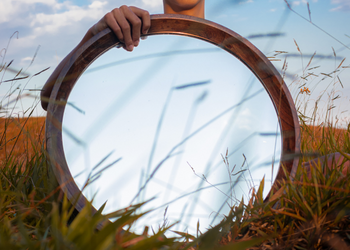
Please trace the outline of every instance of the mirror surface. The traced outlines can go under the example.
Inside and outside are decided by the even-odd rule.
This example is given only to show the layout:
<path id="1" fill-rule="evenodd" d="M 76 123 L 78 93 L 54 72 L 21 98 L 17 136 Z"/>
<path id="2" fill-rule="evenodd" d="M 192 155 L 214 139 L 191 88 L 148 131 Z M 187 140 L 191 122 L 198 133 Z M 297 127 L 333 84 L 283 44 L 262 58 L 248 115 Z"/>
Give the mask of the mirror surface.
<path id="1" fill-rule="evenodd" d="M 157 197 L 141 208 L 140 212 L 155 210 L 139 220 L 133 230 L 141 234 L 145 225 L 151 226 L 156 231 L 164 223 L 165 217 L 167 225 L 180 221 L 171 230 L 186 231 L 195 235 L 198 219 L 201 232 L 219 223 L 229 212 L 231 206 L 241 201 L 242 196 L 246 204 L 253 187 L 257 189 L 263 177 L 265 178 L 264 197 L 268 194 L 278 170 L 281 151 L 280 127 L 274 106 L 263 86 L 251 71 L 239 60 L 227 52 L 209 43 L 193 38 L 169 35 L 149 36 L 131 53 L 119 48 L 112 49 L 93 62 L 76 83 L 69 97 L 63 120 L 63 143 L 66 159 L 72 175 L 78 187 L 82 189 L 87 180 L 102 170 L 98 178 L 82 191 L 87 199 L 92 200 L 96 210 L 107 201 L 104 214 Z"/>

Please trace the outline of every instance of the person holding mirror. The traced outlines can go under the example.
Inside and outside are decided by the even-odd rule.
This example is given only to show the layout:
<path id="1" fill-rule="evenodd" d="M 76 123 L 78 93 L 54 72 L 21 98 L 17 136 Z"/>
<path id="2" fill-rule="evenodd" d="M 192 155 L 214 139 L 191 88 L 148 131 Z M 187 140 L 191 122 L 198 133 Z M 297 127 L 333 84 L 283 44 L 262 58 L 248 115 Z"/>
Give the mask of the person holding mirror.
<path id="1" fill-rule="evenodd" d="M 123 49 L 131 52 L 134 48 L 138 46 L 141 36 L 142 35 L 146 35 L 149 29 L 151 24 L 149 12 L 145 10 L 132 6 L 123 5 L 123 6 L 114 9 L 106 15 L 89 29 L 81 41 L 59 64 L 46 82 L 41 92 L 41 104 L 43 109 L 47 110 L 49 99 L 55 82 L 64 66 L 75 52 L 81 47 L 91 38 L 98 33 L 108 27 L 113 31 L 120 41 L 124 43 Z M 204 18 L 204 8 L 205 0 L 163 0 L 164 14 L 184 14 Z"/>

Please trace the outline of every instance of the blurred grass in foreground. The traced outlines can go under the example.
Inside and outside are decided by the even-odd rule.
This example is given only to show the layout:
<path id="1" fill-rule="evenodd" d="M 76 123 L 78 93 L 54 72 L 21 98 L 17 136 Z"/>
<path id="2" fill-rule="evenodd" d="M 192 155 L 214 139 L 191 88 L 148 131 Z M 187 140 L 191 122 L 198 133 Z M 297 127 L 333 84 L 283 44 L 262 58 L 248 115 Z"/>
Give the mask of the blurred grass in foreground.
<path id="1" fill-rule="evenodd" d="M 7 124 L 1 132 L 1 139 L 0 210 L 0 249 L 169 249 L 269 249 L 345 249 L 350 242 L 349 194 L 350 190 L 349 173 L 343 174 L 343 165 L 350 160 L 345 157 L 344 162 L 337 167 L 330 168 L 320 165 L 311 169 L 312 175 L 308 177 L 306 170 L 300 167 L 294 179 L 289 178 L 281 183 L 282 188 L 270 197 L 268 201 L 263 202 L 262 191 L 265 182 L 262 181 L 259 189 L 253 192 L 248 206 L 242 205 L 232 208 L 231 212 L 222 223 L 203 234 L 199 233 L 194 236 L 179 232 L 179 238 L 166 238 L 163 234 L 167 227 L 161 227 L 152 233 L 146 227 L 144 235 L 135 235 L 124 232 L 122 228 L 131 224 L 141 216 L 134 213 L 138 206 L 126 208 L 108 215 L 101 215 L 102 210 L 93 216 L 90 203 L 72 220 L 71 214 L 75 211 L 60 190 L 48 165 L 43 143 L 42 118 L 2 118 L 2 124 Z M 301 147 L 304 154 L 303 161 L 309 160 L 314 154 L 325 155 L 335 152 L 350 153 L 350 129 L 340 129 L 329 126 L 310 126 L 303 123 L 301 133 Z M 95 230 L 98 223 L 106 223 L 101 231 Z M 115 222 L 106 224 L 107 218 L 118 218 Z"/>

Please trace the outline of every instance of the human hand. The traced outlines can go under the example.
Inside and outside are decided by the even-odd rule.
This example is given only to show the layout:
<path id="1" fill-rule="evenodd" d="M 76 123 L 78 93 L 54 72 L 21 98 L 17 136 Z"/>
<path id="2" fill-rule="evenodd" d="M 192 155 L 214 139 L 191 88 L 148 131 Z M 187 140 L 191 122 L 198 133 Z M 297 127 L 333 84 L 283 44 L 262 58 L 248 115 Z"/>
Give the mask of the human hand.
<path id="1" fill-rule="evenodd" d="M 138 46 L 141 34 L 147 34 L 151 24 L 149 12 L 145 10 L 132 6 L 126 6 L 124 5 L 119 8 L 115 8 L 110 12 L 105 15 L 99 22 L 94 25 L 91 29 L 92 34 L 94 35 L 108 27 L 112 30 L 120 41 L 124 43 L 124 48 L 128 51 L 132 51 L 134 47 Z"/>

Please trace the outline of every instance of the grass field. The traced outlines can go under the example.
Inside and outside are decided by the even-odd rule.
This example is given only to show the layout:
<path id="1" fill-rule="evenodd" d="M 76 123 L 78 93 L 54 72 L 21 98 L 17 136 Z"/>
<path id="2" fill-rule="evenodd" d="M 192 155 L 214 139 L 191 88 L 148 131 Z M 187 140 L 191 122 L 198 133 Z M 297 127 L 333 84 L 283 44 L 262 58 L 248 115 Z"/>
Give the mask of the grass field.
<path id="1" fill-rule="evenodd" d="M 71 214 L 75 211 L 60 191 L 48 166 L 46 156 L 42 146 L 44 139 L 44 117 L 34 118 L 17 118 L 1 119 L 2 136 L 0 154 L 1 158 L 0 245 L 0 249 L 169 249 L 328 249 L 347 249 L 350 242 L 349 211 L 350 192 L 349 173 L 343 171 L 344 164 L 349 164 L 349 157 L 345 155 L 344 162 L 337 167 L 327 168 L 320 165 L 311 169 L 311 179 L 307 175 L 305 169 L 300 168 L 294 180 L 288 179 L 281 183 L 282 188 L 264 202 L 262 196 L 263 181 L 259 189 L 252 193 L 250 204 L 233 207 L 231 212 L 222 223 L 205 233 L 192 236 L 182 233 L 180 238 L 165 238 L 163 234 L 167 227 L 160 228 L 157 232 L 145 231 L 143 235 L 124 234 L 122 228 L 130 224 L 141 216 L 134 213 L 137 206 L 106 215 L 99 213 L 92 215 L 89 204 L 72 221 Z M 316 156 L 314 154 L 324 155 L 335 152 L 350 153 L 350 129 L 302 125 L 302 148 L 304 161 Z M 114 222 L 107 225 L 100 231 L 95 231 L 95 226 L 113 217 L 118 219 Z"/>
<path id="2" fill-rule="evenodd" d="M 35 151 L 41 149 L 36 147 L 41 144 L 44 139 L 45 125 L 45 117 L 32 117 L 28 118 L 14 118 L 12 119 L 0 118 L 1 137 L 0 164 L 4 164 L 9 156 L 12 155 L 19 161 L 25 161 L 31 157 L 36 153 Z"/>
<path id="3" fill-rule="evenodd" d="M 315 111 L 327 116 L 321 120 L 315 116 L 306 117 L 301 106 L 308 102 L 306 93 L 302 92 L 296 95 L 295 102 L 298 110 L 301 129 L 301 154 L 298 171 L 294 177 L 286 173 L 287 179 L 279 183 L 280 189 L 271 194 L 267 200 L 263 199 L 264 180 L 260 183 L 260 187 L 252 191 L 249 202 L 232 207 L 231 212 L 227 214 L 220 224 L 203 233 L 197 231 L 197 235 L 190 235 L 185 232 L 178 232 L 179 238 L 166 238 L 163 233 L 173 228 L 166 224 L 155 229 L 145 228 L 143 234 L 135 235 L 127 229 L 143 215 L 136 212 L 142 204 L 135 205 L 106 215 L 102 213 L 103 207 L 93 215 L 90 202 L 77 214 L 73 206 L 61 191 L 49 165 L 49 160 L 45 150 L 44 117 L 16 118 L 0 118 L 0 249 L 126 249 L 245 249 L 350 249 L 350 173 L 347 169 L 350 165 L 350 125 L 339 127 L 327 118 L 328 111 L 322 112 L 315 107 Z M 298 93 L 300 87 L 307 86 L 306 90 L 316 88 L 317 82 L 312 85 L 304 79 L 315 77 L 310 74 L 301 76 L 288 87 Z M 305 169 L 305 165 L 316 157 L 328 156 L 338 151 L 338 161 L 315 162 L 309 169 Z M 334 77 L 330 86 L 334 86 L 336 81 L 336 71 L 345 68 L 342 63 L 335 66 Z M 338 98 L 330 95 L 329 106 L 333 108 L 332 99 Z M 312 58 L 304 70 L 308 70 Z M 99 230 L 95 230 L 98 225 L 103 227 Z M 114 219 L 112 224 L 108 219 Z"/>

